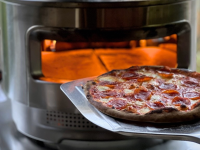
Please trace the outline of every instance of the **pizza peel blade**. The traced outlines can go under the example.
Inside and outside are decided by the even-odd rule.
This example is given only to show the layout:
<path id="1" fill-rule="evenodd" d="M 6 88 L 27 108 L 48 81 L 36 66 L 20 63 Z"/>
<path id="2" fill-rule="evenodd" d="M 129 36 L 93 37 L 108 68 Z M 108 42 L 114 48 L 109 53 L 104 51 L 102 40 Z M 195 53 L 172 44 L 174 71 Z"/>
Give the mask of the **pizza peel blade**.
<path id="1" fill-rule="evenodd" d="M 71 82 L 65 83 L 60 86 L 61 89 L 68 98 L 68 99 L 65 100 L 70 100 L 83 116 L 91 122 L 107 130 L 121 134 L 129 136 L 145 137 L 154 138 L 170 139 L 181 140 L 193 141 L 199 143 L 200 143 L 200 120 L 198 121 L 187 123 L 171 124 L 156 124 L 150 123 L 134 122 L 121 120 L 110 117 L 104 114 L 97 110 L 94 106 L 90 104 L 85 95 L 82 89 L 82 85 L 84 85 L 87 81 L 93 79 L 91 78 L 85 78 L 83 79 L 75 80 Z"/>

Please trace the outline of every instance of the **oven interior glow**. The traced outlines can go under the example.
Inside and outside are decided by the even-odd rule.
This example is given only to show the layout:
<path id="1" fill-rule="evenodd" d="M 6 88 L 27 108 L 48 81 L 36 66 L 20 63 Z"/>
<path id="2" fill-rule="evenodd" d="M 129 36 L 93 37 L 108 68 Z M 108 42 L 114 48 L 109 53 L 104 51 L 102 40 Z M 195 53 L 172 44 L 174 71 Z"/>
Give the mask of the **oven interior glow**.
<path id="1" fill-rule="evenodd" d="M 47 39 L 43 41 L 42 46 L 41 56 L 43 77 L 40 77 L 40 81 L 41 80 L 52 82 L 61 83 L 77 79 L 100 75 L 108 71 L 115 69 L 121 69 L 130 67 L 136 65 L 163 65 L 175 68 L 177 65 L 177 37 L 175 33 L 173 35 L 161 38 L 155 39 L 144 39 L 136 41 L 116 42 L 75 42 L 73 43 L 56 41 Z"/>

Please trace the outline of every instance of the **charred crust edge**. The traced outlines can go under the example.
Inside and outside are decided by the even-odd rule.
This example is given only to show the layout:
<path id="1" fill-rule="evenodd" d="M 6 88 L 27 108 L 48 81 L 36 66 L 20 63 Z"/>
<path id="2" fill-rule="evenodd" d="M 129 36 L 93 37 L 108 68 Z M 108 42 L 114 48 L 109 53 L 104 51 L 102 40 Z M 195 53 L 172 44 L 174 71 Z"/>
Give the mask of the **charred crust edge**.
<path id="1" fill-rule="evenodd" d="M 194 108 L 200 107 L 200 102 L 196 103 L 198 104 L 192 109 L 196 109 Z"/>
<path id="2" fill-rule="evenodd" d="M 145 115 L 149 114 L 160 113 L 170 113 L 176 111 L 178 111 L 178 109 L 170 107 L 165 107 L 167 108 L 164 108 L 153 110 L 145 114 Z"/>

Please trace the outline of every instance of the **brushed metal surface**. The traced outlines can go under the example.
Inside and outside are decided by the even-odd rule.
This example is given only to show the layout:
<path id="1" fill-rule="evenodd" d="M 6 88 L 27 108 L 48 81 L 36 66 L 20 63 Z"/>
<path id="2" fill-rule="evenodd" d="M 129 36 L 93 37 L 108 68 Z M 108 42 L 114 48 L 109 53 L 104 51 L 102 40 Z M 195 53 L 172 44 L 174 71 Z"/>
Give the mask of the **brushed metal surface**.
<path id="1" fill-rule="evenodd" d="M 191 65 L 190 56 L 190 36 L 191 32 L 190 25 L 184 22 L 180 22 L 162 27 L 148 27 L 136 29 L 112 30 L 98 29 L 84 29 L 58 28 L 39 26 L 35 26 L 28 30 L 27 35 L 27 57 L 29 68 L 28 74 L 29 101 L 29 105 L 33 107 L 41 108 L 45 109 L 58 110 L 65 112 L 69 112 L 74 108 L 66 99 L 63 94 L 59 89 L 60 84 L 48 82 L 38 80 L 36 79 L 43 76 L 41 65 L 42 67 L 41 58 L 41 42 L 45 39 L 49 39 L 61 41 L 68 41 L 72 42 L 79 41 L 77 42 L 97 41 L 101 41 L 102 39 L 108 41 L 118 41 L 135 40 L 147 38 L 156 38 L 174 34 L 178 34 L 178 42 L 177 46 L 178 48 L 177 52 L 178 56 L 177 61 L 179 68 L 187 68 Z"/>
<path id="2" fill-rule="evenodd" d="M 124 29 L 136 27 L 141 27 L 164 26 L 173 23 L 183 21 L 188 22 L 191 27 L 191 34 L 190 57 L 192 58 L 189 64 L 190 67 L 193 71 L 195 67 L 195 62 L 194 58 L 195 54 L 195 39 L 194 41 L 195 28 L 194 27 L 195 21 L 192 17 L 194 13 L 192 13 L 195 7 L 195 1 L 191 0 L 192 1 L 184 1 L 180 3 L 175 3 L 173 4 L 153 6 L 125 8 L 101 8 L 97 9 L 83 8 L 67 8 L 38 7 L 22 5 L 15 5 L 6 3 L 2 3 L 2 8 L 4 16 L 3 34 L 4 44 L 3 43 L 4 51 L 3 49 L 4 63 L 3 77 L 4 79 L 3 84 L 5 88 L 3 88 L 8 94 L 10 98 L 28 105 L 33 103 L 29 100 L 30 82 L 36 82 L 29 73 L 30 69 L 29 62 L 29 55 L 27 58 L 27 49 L 30 45 L 26 45 L 25 39 L 28 40 L 26 36 L 27 30 L 34 26 L 39 25 L 46 27 L 54 27 L 78 29 L 97 28 L 103 28 L 107 29 L 112 28 Z M 110 13 L 115 13 L 120 18 L 112 17 L 98 17 L 100 23 L 97 23 L 92 14 L 90 17 L 90 13 L 102 16 L 104 14 L 110 15 Z M 135 16 L 135 20 L 126 21 L 128 15 Z M 157 19 L 155 18 L 156 10 L 163 15 L 163 20 L 159 14 Z M 37 91 L 39 92 L 35 94 L 40 96 L 41 92 L 45 97 L 46 93 L 44 92 Z M 112 22 L 120 22 L 115 24 L 109 21 L 109 18 L 113 18 Z M 38 59 L 31 63 L 39 63 Z M 137 17 L 140 13 L 142 17 Z M 37 107 L 41 107 L 39 103 Z M 139 21 L 142 24 L 138 24 Z M 32 44 L 38 44 L 37 42 Z M 188 57 L 188 55 L 184 55 L 184 56 Z M 40 103 L 46 103 L 45 101 Z M 48 93 L 53 90 L 51 89 Z"/>
<path id="3" fill-rule="evenodd" d="M 168 4 L 176 2 L 189 1 L 187 0 L 149 0 L 16 0 L 0 0 L 6 3 L 13 3 L 29 5 L 36 6 L 44 6 L 57 7 L 55 6 L 63 7 L 67 7 L 65 6 L 72 7 L 95 7 L 93 6 L 100 7 L 119 7 L 128 6 L 128 7 L 133 6 L 137 6 L 156 5 L 161 5 Z M 110 6 L 110 3 L 112 3 L 112 6 Z"/>
<path id="4" fill-rule="evenodd" d="M 0 86 L 0 124 L 1 128 L 0 133 L 0 150 L 48 150 L 57 149 L 61 150 L 65 149 L 72 150 L 84 150 L 82 149 L 92 150 L 96 149 L 103 150 L 107 149 L 112 150 L 120 150 L 125 148 L 128 149 L 132 147 L 138 148 L 136 149 L 139 150 L 143 150 L 163 143 L 163 140 L 159 139 L 137 138 L 128 139 L 112 141 L 93 141 L 81 140 L 63 139 L 57 143 L 51 141 L 51 143 L 44 143 L 40 141 L 35 140 L 24 135 L 20 133 L 17 129 L 15 124 L 12 119 L 11 110 L 11 102 L 9 99 L 5 99 L 4 92 L 3 94 L 2 90 Z M 147 144 L 141 145 L 141 144 L 145 139 L 146 143 Z M 103 133 L 99 133 L 103 135 L 104 131 Z M 51 135 L 52 137 L 55 135 Z M 44 132 L 41 133 L 45 134 Z"/>
<path id="5" fill-rule="evenodd" d="M 1 128 L 0 133 L 0 150 L 53 150 L 51 149 L 56 150 L 56 149 L 61 150 L 94 150 L 107 150 L 105 149 L 113 150 L 117 150 L 128 149 L 137 148 L 137 150 L 145 150 L 154 146 L 165 144 L 163 140 L 161 139 L 137 138 L 123 140 L 109 141 L 98 141 L 76 140 L 72 140 L 64 139 L 58 143 L 47 143 L 32 139 L 20 133 L 17 129 L 14 122 L 13 123 L 11 112 L 11 103 L 8 99 L 5 101 L 3 103 L 0 95 L 0 124 Z M 145 144 L 143 143 L 145 140 Z"/>
<path id="6" fill-rule="evenodd" d="M 51 125 L 47 122 L 47 117 L 46 115 L 47 111 L 43 109 L 40 109 L 32 107 L 28 107 L 28 106 L 15 101 L 16 102 L 12 102 L 12 111 L 13 109 L 12 115 L 17 128 L 20 132 L 34 139 L 35 139 L 46 142 L 57 143 L 62 140 L 66 139 L 70 140 L 87 140 L 94 141 L 101 140 L 99 141 L 106 140 L 104 141 L 115 140 L 121 140 L 130 139 L 131 137 L 124 136 L 119 134 L 108 131 L 101 128 L 89 128 L 91 127 L 79 128 L 78 126 L 74 128 L 70 127 L 71 126 L 65 127 L 61 126 L 62 121 L 61 120 L 57 122 L 57 123 L 61 124 L 57 126 Z M 75 114 L 79 114 L 78 110 Z"/>
<path id="7" fill-rule="evenodd" d="M 196 31 L 195 24 L 196 20 L 195 15 L 195 0 L 189 0 L 187 1 L 179 1 L 171 2 L 163 1 L 162 5 L 157 5 L 157 2 L 151 4 L 147 1 L 143 3 L 138 2 L 116 3 L 69 3 L 65 2 L 53 3 L 40 3 L 20 1 L 1 1 L 2 24 L 3 52 L 1 60 L 3 61 L 3 76 L 2 87 L 8 97 L 12 100 L 13 108 L 12 114 L 19 131 L 31 137 L 42 140 L 47 140 L 52 137 L 40 135 L 43 132 L 52 132 L 58 139 L 51 139 L 55 141 L 61 138 L 65 129 L 52 128 L 48 125 L 43 126 L 39 118 L 46 115 L 45 111 L 61 111 L 67 113 L 77 113 L 77 109 L 66 98 L 59 88 L 60 84 L 50 83 L 36 80 L 34 76 L 42 73 L 40 67 L 35 69 L 33 64 L 40 66 L 40 56 L 38 50 L 40 45 L 38 41 L 33 41 L 30 45 L 28 33 L 36 26 L 41 26 L 45 28 L 56 28 L 61 29 L 65 28 L 74 30 L 99 29 L 103 29 L 107 30 L 111 29 L 122 29 L 126 30 L 140 28 L 148 28 L 159 27 L 182 22 L 188 25 L 190 32 L 186 29 L 178 34 L 189 34 L 188 39 L 182 39 L 180 43 L 187 43 L 182 47 L 186 49 L 178 52 L 182 61 L 186 57 L 187 60 L 190 55 L 189 68 L 195 70 L 196 63 L 195 58 L 196 42 Z M 79 138 L 78 134 L 75 137 L 71 136 L 76 134 L 66 134 L 67 138 Z M 36 48 L 33 53 L 29 53 L 30 47 Z M 165 31 L 158 34 L 160 35 L 164 35 Z M 79 132 L 84 133 L 84 129 Z M 85 138 L 84 134 L 80 138 Z M 142 7 L 134 7 L 139 5 Z M 34 122 L 35 118 L 38 122 Z M 33 125 L 28 123 L 33 122 Z M 41 127 L 40 130 L 36 128 Z M 191 44 L 186 44 L 191 42 Z"/>

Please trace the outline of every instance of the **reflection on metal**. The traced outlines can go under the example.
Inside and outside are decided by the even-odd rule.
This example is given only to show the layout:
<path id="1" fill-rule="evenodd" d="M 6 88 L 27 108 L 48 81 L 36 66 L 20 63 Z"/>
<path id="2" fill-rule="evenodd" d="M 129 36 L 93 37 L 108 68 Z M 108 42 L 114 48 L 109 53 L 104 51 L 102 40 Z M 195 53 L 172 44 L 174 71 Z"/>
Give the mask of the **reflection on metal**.
<path id="1" fill-rule="evenodd" d="M 189 149 L 196 150 L 200 149 L 200 145 L 196 143 L 192 142 L 182 141 L 171 141 L 173 140 L 167 141 L 161 139 L 133 138 L 135 139 L 116 141 L 112 141 L 109 146 L 107 140 L 106 142 L 102 141 L 102 142 L 97 141 L 97 142 L 88 141 L 66 140 L 62 140 L 59 144 L 53 143 L 47 143 L 35 140 L 24 135 L 20 133 L 17 129 L 15 124 L 12 119 L 11 112 L 11 104 L 10 100 L 8 100 L 0 104 L 0 124 L 1 128 L 0 133 L 0 149 L 3 150 L 48 150 L 50 149 L 69 150 L 73 149 L 78 150 L 93 150 L 99 148 L 98 150 L 112 149 L 117 150 L 117 148 L 122 149 L 126 148 L 127 149 L 132 149 L 133 147 L 138 150 L 172 150 L 187 150 Z"/>
<path id="2" fill-rule="evenodd" d="M 79 10 L 81 9 L 77 8 L 75 10 L 75 28 L 79 28 L 80 27 L 79 24 L 80 24 L 79 19 Z"/>
<path id="3" fill-rule="evenodd" d="M 0 103 L 6 101 L 7 99 L 6 95 L 5 94 L 2 90 L 2 87 L 0 85 Z"/>
<path id="4" fill-rule="evenodd" d="M 60 0 L 52 3 L 45 2 L 7 0 L 3 2 L 3 9 L 5 9 L 4 19 L 3 39 L 5 39 L 3 52 L 5 60 L 3 64 L 3 79 L 2 83 L 8 87 L 5 91 L 7 96 L 12 100 L 13 108 L 13 117 L 18 130 L 24 134 L 33 138 L 51 142 L 57 142 L 64 138 L 68 139 L 85 140 L 83 139 L 96 140 L 113 140 L 127 137 L 116 135 L 105 130 L 95 130 L 91 132 L 90 130 L 69 130 L 66 128 L 57 128 L 49 126 L 46 122 L 46 111 L 55 111 L 65 113 L 78 113 L 77 110 L 59 89 L 60 84 L 36 80 L 35 78 L 42 76 L 41 61 L 41 43 L 44 39 L 55 40 L 65 42 L 84 42 L 91 39 L 95 42 L 112 41 L 142 40 L 141 39 L 164 37 L 173 34 L 177 34 L 178 38 L 177 50 L 178 56 L 177 60 L 179 67 L 189 67 L 194 68 L 194 60 L 189 58 L 189 55 L 192 59 L 195 55 L 193 50 L 195 49 L 195 22 L 196 18 L 193 18 L 195 11 L 195 0 L 172 0 L 134 1 L 120 2 L 116 0 L 116 3 L 101 3 L 102 1 L 91 3 L 81 3 L 83 0 L 78 0 L 74 3 Z M 99 136 L 99 133 L 106 133 L 102 136 Z"/>

